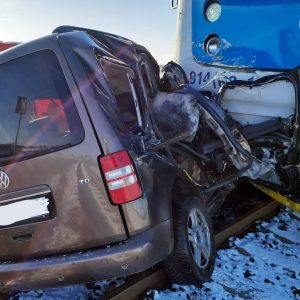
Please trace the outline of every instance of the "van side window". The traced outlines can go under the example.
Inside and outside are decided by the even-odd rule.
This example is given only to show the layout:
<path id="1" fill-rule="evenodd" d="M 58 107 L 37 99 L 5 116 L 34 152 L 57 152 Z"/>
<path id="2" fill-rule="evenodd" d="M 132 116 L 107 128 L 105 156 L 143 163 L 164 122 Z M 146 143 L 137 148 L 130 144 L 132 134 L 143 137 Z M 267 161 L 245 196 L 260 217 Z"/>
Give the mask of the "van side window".
<path id="1" fill-rule="evenodd" d="M 80 143 L 84 137 L 84 132 L 79 117 L 78 113 L 62 70 L 55 54 L 49 50 L 43 50 L 10 61 L 0 65 L 0 165 L 3 165 L 11 161 L 22 160 L 30 157 L 44 154 Z"/>
<path id="2" fill-rule="evenodd" d="M 143 80 L 147 96 L 148 97 L 152 97 L 153 93 L 153 91 L 149 78 L 147 70 L 145 63 L 144 62 L 141 66 L 141 73 Z"/>
<path id="3" fill-rule="evenodd" d="M 111 88 L 116 100 L 116 103 L 121 115 L 121 117 L 127 129 L 135 128 L 137 125 L 142 126 L 142 121 L 134 81 L 135 76 L 132 70 L 126 67 L 113 62 L 102 59 L 101 64 L 105 73 L 107 77 Z"/>

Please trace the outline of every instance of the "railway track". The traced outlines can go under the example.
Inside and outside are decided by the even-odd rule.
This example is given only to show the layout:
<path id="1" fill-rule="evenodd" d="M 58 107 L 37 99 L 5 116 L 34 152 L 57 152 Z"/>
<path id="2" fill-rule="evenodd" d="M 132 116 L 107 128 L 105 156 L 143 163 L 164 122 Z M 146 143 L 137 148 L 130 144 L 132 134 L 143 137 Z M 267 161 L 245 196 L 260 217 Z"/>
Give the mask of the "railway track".
<path id="1" fill-rule="evenodd" d="M 100 299 L 111 299 L 116 300 L 139 299 L 147 290 L 154 289 L 162 289 L 168 286 L 169 282 L 163 270 L 157 267 L 147 271 L 130 277 L 126 283 L 101 297 Z M 222 248 L 227 246 L 227 239 L 232 236 L 239 236 L 243 235 L 253 228 L 255 221 L 268 219 L 273 216 L 278 212 L 280 205 L 279 203 L 271 200 L 268 200 L 254 209 L 238 218 L 232 223 L 228 225 L 216 232 L 215 239 L 216 245 L 218 249 Z"/>

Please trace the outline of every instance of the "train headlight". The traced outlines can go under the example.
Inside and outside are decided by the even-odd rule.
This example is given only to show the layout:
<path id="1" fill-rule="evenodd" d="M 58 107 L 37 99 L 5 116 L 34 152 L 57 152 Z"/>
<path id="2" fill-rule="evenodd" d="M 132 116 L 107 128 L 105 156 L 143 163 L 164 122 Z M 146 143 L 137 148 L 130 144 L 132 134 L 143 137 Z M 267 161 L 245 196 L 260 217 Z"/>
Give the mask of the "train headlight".
<path id="1" fill-rule="evenodd" d="M 212 55 L 216 55 L 220 52 L 221 48 L 221 42 L 220 38 L 216 35 L 212 35 L 208 36 L 205 42 L 205 50 L 207 54 Z"/>
<path id="2" fill-rule="evenodd" d="M 215 22 L 220 18 L 222 10 L 222 7 L 219 2 L 215 1 L 211 2 L 209 2 L 206 6 L 205 11 L 205 15 L 206 19 L 210 22 Z"/>

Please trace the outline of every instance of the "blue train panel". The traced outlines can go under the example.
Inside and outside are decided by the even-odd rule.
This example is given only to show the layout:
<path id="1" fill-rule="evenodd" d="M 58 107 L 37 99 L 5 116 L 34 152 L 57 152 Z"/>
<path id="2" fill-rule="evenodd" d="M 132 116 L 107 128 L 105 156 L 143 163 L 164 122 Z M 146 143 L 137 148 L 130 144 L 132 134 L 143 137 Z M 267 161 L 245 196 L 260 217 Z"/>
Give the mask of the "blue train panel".
<path id="1" fill-rule="evenodd" d="M 194 59 L 201 63 L 217 65 L 261 69 L 284 70 L 289 70 L 300 66 L 300 0 L 290 0 L 212 0 L 208 1 L 204 0 L 192 0 L 192 31 L 193 53 Z"/>

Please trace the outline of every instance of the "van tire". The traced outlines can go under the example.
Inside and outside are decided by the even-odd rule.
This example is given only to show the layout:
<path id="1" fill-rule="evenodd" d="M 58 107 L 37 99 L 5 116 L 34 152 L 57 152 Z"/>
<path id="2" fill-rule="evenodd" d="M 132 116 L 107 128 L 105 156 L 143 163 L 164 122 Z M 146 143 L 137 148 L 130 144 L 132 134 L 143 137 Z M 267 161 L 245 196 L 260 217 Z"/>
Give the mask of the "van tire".
<path id="1" fill-rule="evenodd" d="M 194 197 L 182 199 L 182 202 L 177 201 L 173 203 L 173 216 L 174 238 L 174 248 L 171 254 L 162 264 L 162 265 L 172 283 L 192 285 L 198 286 L 202 283 L 210 280 L 214 268 L 216 252 L 214 237 L 214 232 L 211 219 L 207 211 L 200 198 Z M 203 256 L 202 251 L 208 253 Z M 201 254 L 199 260 L 199 252 Z"/>

